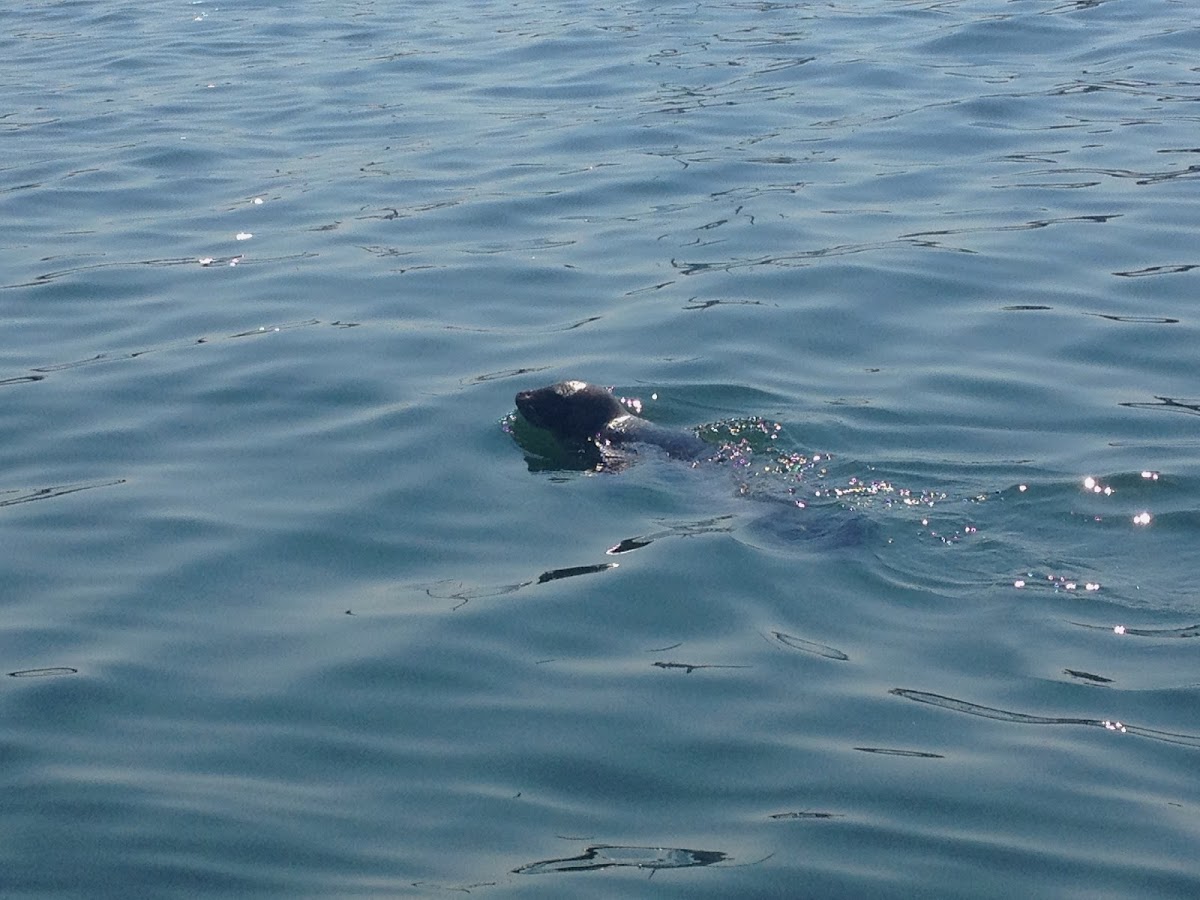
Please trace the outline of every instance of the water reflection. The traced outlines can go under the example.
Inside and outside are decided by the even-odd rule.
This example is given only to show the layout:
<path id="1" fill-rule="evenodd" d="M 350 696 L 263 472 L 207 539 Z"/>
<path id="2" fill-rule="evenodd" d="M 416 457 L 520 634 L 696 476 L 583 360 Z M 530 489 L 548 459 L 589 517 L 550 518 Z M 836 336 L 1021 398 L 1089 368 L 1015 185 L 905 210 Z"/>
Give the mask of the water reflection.
<path id="1" fill-rule="evenodd" d="M 894 688 L 889 693 L 914 701 L 985 718 L 1016 724 L 1041 725 L 1072 725 L 1094 727 L 1123 734 L 1133 734 L 1168 743 L 1183 745 L 1200 749 L 1200 736 L 1161 731 L 1132 725 L 1115 720 L 1072 717 L 1047 717 L 992 708 L 946 696 L 904 688 Z"/>
<path id="2" fill-rule="evenodd" d="M 727 854 L 717 851 L 687 849 L 605 845 L 596 845 L 586 849 L 584 853 L 574 857 L 551 859 L 528 864 L 512 871 L 519 874 L 535 874 L 588 871 L 617 867 L 626 867 L 651 870 L 708 866 L 721 862 L 729 858 Z"/>

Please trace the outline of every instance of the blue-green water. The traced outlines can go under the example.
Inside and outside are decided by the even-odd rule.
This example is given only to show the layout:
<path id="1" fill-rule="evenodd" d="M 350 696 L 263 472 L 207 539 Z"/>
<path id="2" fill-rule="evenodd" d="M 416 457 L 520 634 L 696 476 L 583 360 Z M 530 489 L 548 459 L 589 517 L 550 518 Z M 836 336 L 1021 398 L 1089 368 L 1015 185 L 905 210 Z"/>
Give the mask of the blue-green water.
<path id="1" fill-rule="evenodd" d="M 1193 897 L 1200 893 L 1200 597 L 1200 338 L 1195 307 L 1200 275 L 1200 31 L 1186 2 L 384 4 L 367 1 L 301 7 L 253 3 L 39 3 L 10 14 L 0 44 L 0 547 L 0 896 L 964 897 Z M 683 464 L 651 455 L 615 474 L 541 469 L 503 427 L 516 391 L 564 378 L 588 378 L 642 399 L 648 418 L 714 433 L 763 419 L 749 463 Z"/>

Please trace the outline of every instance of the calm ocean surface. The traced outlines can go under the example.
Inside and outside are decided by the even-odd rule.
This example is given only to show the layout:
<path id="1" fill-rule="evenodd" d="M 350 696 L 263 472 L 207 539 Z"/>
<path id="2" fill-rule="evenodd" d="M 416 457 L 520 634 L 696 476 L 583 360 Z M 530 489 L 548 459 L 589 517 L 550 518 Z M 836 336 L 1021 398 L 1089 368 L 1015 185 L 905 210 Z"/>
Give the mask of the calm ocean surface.
<path id="1" fill-rule="evenodd" d="M 33 2 L 5 16 L 0 80 L 0 897 L 287 897 L 1071 898 L 1200 896 L 1200 34 L 1192 2 L 1099 0 L 747 2 L 229 3 Z M 741 457 L 691 466 L 648 453 L 620 472 L 583 473 L 549 466 L 508 430 L 515 392 L 565 378 L 587 378 L 642 401 L 646 417 L 720 440 L 750 436 Z"/>

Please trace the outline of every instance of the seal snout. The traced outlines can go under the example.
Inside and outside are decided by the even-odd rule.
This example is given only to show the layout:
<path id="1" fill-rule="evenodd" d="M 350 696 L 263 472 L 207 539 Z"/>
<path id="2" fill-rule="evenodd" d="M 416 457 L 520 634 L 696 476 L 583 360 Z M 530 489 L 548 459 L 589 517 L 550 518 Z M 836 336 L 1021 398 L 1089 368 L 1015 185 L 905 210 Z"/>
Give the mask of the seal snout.
<path id="1" fill-rule="evenodd" d="M 535 426 L 542 426 L 536 411 L 538 390 L 527 390 L 516 393 L 515 403 L 518 410 L 525 419 Z"/>

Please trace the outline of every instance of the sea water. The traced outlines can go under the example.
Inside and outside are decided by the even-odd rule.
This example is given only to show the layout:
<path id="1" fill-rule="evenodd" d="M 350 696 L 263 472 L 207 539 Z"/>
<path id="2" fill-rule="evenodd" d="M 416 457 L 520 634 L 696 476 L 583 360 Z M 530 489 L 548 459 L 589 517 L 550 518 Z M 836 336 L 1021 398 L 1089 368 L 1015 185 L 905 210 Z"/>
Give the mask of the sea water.
<path id="1" fill-rule="evenodd" d="M 1174 1 L 394 3 L 35 2 L 9 13 L 0 43 L 0 547 L 0 896 L 15 897 L 373 896 L 594 897 L 1193 897 L 1200 893 L 1200 463 L 1200 251 L 1200 34 L 1191 5 Z M 694 467 L 650 453 L 598 474 L 547 464 L 512 435 L 513 394 L 568 377 L 614 387 L 660 425 L 694 429 L 727 452 Z"/>

